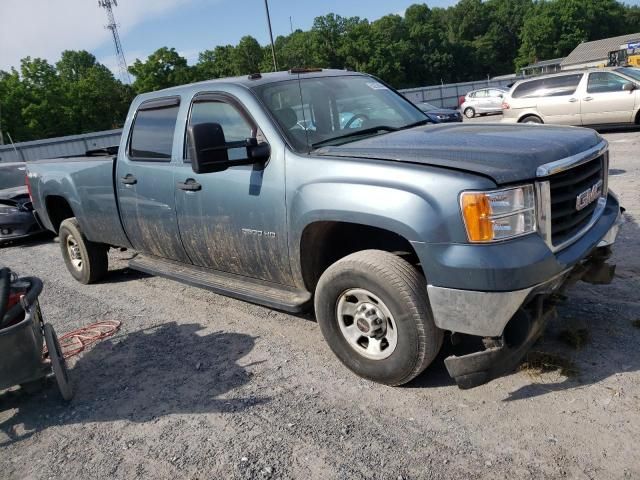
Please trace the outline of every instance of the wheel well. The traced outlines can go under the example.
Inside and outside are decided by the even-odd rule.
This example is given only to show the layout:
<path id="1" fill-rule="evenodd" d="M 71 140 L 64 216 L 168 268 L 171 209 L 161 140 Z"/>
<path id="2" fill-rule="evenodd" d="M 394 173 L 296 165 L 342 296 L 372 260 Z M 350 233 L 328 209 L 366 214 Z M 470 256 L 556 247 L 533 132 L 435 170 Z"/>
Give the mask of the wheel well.
<path id="1" fill-rule="evenodd" d="M 638 110 L 637 114 L 636 112 L 635 123 L 638 125 L 640 125 L 640 110 Z"/>
<path id="2" fill-rule="evenodd" d="M 331 265 L 341 258 L 356 252 L 369 249 L 376 249 L 398 254 L 414 265 L 418 266 L 419 260 L 410 242 L 401 236 L 393 232 L 375 227 L 359 224 L 340 222 L 316 222 L 306 227 L 301 238 L 300 250 L 302 273 L 306 288 L 313 292 L 322 273 Z"/>
<path id="3" fill-rule="evenodd" d="M 57 233 L 59 230 L 60 225 L 64 220 L 75 216 L 71 207 L 64 197 L 56 196 L 47 196 L 45 203 L 47 213 L 55 231 Z"/>

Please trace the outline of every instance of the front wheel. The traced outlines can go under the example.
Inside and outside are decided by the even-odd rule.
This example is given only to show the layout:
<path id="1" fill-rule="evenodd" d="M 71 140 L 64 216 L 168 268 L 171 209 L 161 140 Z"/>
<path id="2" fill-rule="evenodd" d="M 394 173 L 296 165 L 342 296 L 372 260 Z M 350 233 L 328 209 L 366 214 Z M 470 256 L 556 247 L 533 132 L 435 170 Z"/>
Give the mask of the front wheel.
<path id="1" fill-rule="evenodd" d="M 468 107 L 464 110 L 464 114 L 467 118 L 471 119 L 475 117 L 476 113 L 474 109 L 470 107 Z"/>
<path id="2" fill-rule="evenodd" d="M 101 279 L 108 272 L 108 248 L 104 245 L 92 242 L 86 239 L 82 233 L 76 218 L 70 218 L 63 221 L 60 226 L 59 233 L 61 252 L 68 270 L 75 279 L 84 284 L 88 284 L 93 283 Z"/>
<path id="3" fill-rule="evenodd" d="M 435 326 L 429 307 L 425 279 L 411 264 L 391 253 L 375 250 L 366 250 L 349 255 L 330 266 L 321 276 L 316 290 L 315 301 L 316 316 L 324 337 L 332 350 L 344 365 L 361 377 L 387 385 L 401 385 L 410 381 L 422 372 L 436 357 L 442 344 L 443 332 Z"/>

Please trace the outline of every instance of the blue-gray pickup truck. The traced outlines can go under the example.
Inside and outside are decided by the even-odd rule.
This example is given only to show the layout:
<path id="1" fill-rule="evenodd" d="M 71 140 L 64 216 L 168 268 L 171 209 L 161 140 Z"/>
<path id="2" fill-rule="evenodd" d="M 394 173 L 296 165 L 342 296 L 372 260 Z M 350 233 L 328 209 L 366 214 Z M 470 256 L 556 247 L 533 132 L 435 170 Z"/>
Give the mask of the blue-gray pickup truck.
<path id="1" fill-rule="evenodd" d="M 362 377 L 390 385 L 402 385 L 417 376 L 435 359 L 446 337 L 476 336 L 478 351 L 445 359 L 446 368 L 459 385 L 465 389 L 487 381 L 514 367 L 541 332 L 566 287 L 580 280 L 596 283 L 610 283 L 614 267 L 606 263 L 620 226 L 621 206 L 608 187 L 608 144 L 596 131 L 578 128 L 488 124 L 431 125 L 424 113 L 388 85 L 373 77 L 353 72 L 325 70 L 294 70 L 285 72 L 203 82 L 140 95 L 132 102 L 119 147 L 78 158 L 39 161 L 27 166 L 33 202 L 42 224 L 59 236 L 62 254 L 71 275 L 84 284 L 98 281 L 108 272 L 108 248 L 119 247 L 137 251 L 129 267 L 292 313 L 312 306 L 325 340 L 344 365 Z"/>

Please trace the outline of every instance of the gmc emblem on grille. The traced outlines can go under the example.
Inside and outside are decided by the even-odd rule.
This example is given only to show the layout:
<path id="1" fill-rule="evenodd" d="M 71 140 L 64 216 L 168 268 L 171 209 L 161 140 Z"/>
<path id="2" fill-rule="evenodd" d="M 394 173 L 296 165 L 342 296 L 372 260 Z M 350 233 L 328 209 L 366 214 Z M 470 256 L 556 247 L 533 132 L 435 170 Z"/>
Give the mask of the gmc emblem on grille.
<path id="1" fill-rule="evenodd" d="M 579 211 L 583 209 L 600 197 L 602 194 L 603 181 L 600 180 L 590 188 L 579 194 L 576 198 L 576 210 Z"/>

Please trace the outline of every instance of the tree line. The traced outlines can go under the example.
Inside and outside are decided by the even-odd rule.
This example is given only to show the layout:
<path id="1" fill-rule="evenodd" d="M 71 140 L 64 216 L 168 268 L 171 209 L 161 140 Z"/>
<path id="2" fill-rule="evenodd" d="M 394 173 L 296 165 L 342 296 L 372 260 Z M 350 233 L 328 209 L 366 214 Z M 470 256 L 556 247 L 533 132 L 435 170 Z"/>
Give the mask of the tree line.
<path id="1" fill-rule="evenodd" d="M 316 18 L 309 30 L 299 30 L 276 37 L 275 46 L 279 70 L 287 70 L 294 67 L 346 68 L 371 73 L 399 88 L 472 80 L 513 72 L 534 61 L 565 56 L 581 42 L 640 31 L 640 7 L 627 5 L 616 0 L 462 0 L 449 8 L 431 8 L 424 4 L 411 5 L 402 15 L 391 14 L 374 21 L 330 14 Z M 122 84 L 87 51 L 65 51 L 55 66 L 42 59 L 28 57 L 22 60 L 19 70 L 0 71 L 0 117 L 2 129 L 11 133 L 15 141 L 21 141 L 114 128 L 122 125 L 130 100 L 137 94 L 190 82 L 273 70 L 270 46 L 263 46 L 252 36 L 245 36 L 235 45 L 222 45 L 202 52 L 193 66 L 173 48 L 164 47 L 157 50 L 145 60 L 137 59 L 128 69 L 135 79 L 132 85 Z"/>

